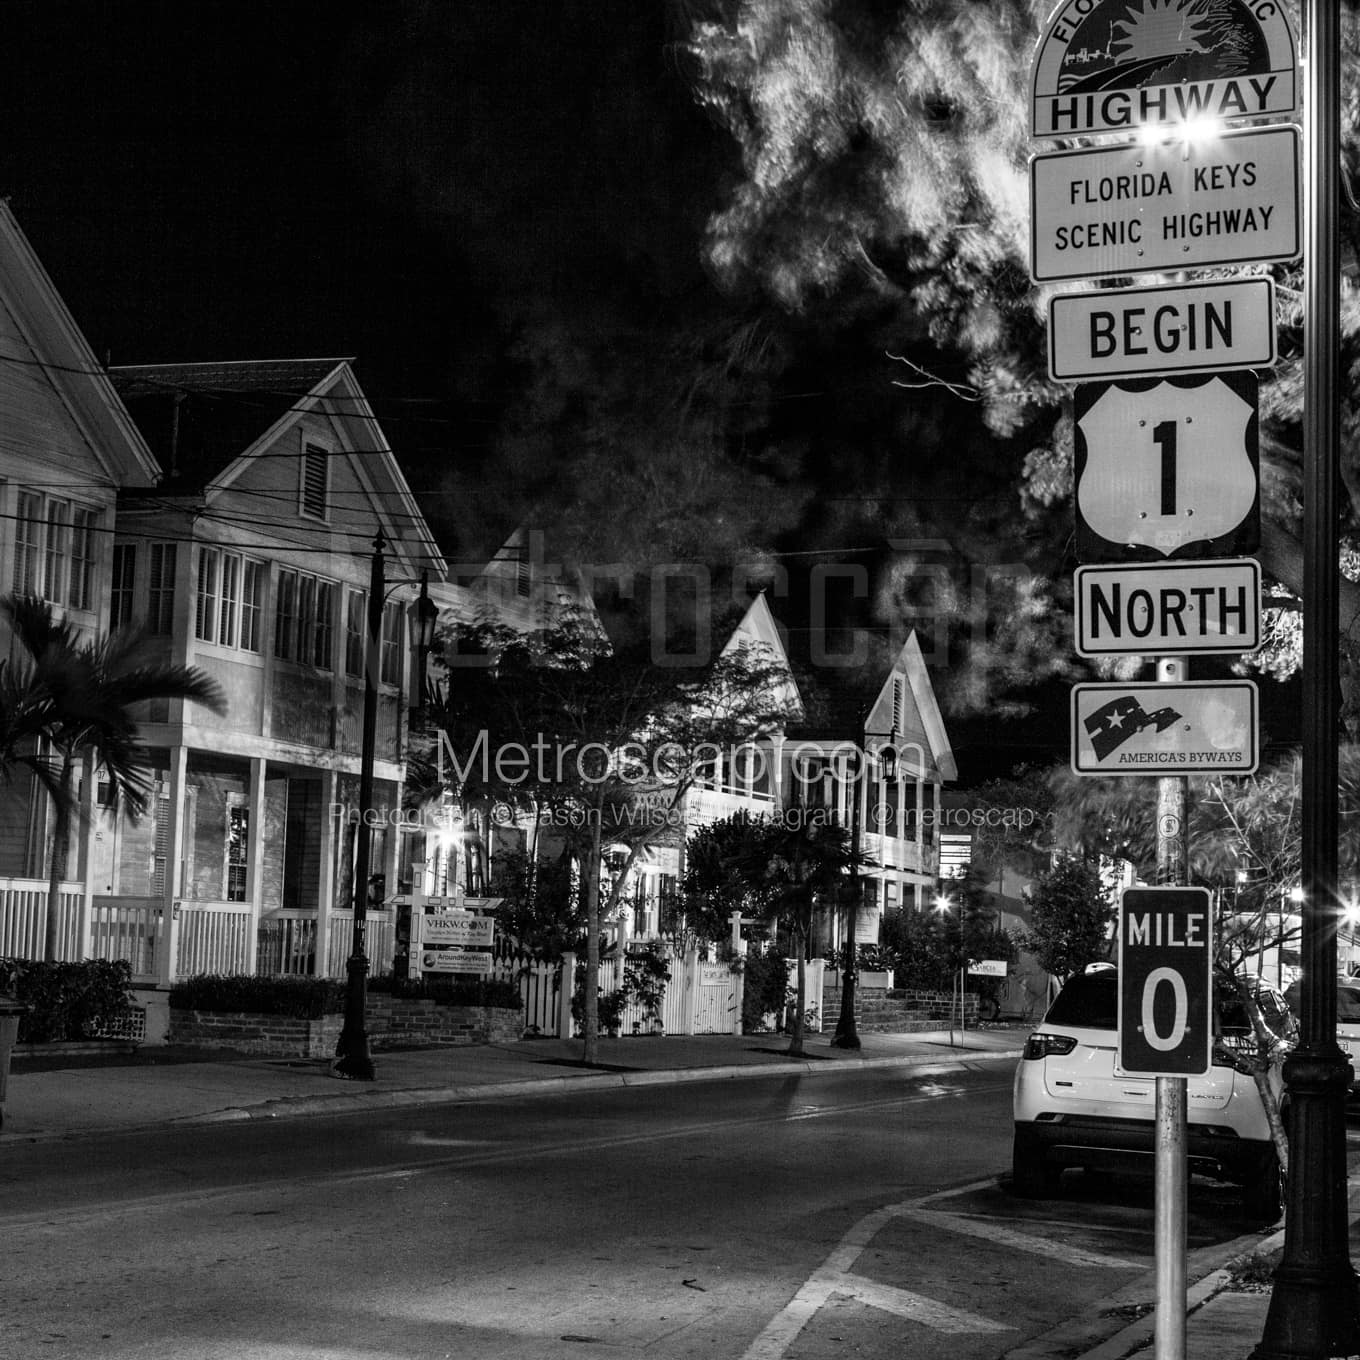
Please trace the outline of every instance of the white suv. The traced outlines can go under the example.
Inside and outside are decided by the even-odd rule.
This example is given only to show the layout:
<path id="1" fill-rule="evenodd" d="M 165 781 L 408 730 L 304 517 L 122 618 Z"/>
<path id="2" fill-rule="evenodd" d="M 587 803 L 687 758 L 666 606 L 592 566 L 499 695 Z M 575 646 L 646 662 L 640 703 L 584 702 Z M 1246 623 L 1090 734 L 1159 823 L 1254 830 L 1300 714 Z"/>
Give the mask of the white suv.
<path id="1" fill-rule="evenodd" d="M 1154 1166 L 1155 1078 L 1116 1074 L 1117 972 L 1112 966 L 1099 965 L 1069 980 L 1027 1042 L 1013 1086 L 1014 1135 L 1012 1188 L 1016 1194 L 1033 1198 L 1056 1190 L 1063 1167 Z M 1187 1079 L 1187 1148 L 1190 1170 L 1241 1185 L 1246 1212 L 1273 1221 L 1281 1211 L 1280 1168 L 1262 1101 L 1246 1055 L 1257 1048 L 1242 1004 L 1226 990 L 1216 995 L 1215 1039 L 1210 1073 Z M 1255 986 L 1263 1021 L 1282 1045 L 1288 1043 L 1295 1029 L 1283 997 L 1271 987 Z M 1271 1081 L 1278 1097 L 1282 1087 L 1278 1064 L 1270 1066 Z"/>

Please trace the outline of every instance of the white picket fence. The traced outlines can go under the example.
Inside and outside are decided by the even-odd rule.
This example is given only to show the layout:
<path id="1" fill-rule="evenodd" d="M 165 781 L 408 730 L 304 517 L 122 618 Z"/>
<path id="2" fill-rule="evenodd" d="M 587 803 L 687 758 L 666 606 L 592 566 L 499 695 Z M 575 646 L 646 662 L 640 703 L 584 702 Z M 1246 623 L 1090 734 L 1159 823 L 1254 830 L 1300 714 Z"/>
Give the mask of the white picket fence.
<path id="1" fill-rule="evenodd" d="M 169 941 L 174 960 L 171 978 L 204 973 L 247 973 L 304 976 L 315 974 L 319 925 L 314 912 L 275 911 L 256 924 L 247 903 L 182 903 L 176 905 Z M 157 897 L 86 896 L 81 884 L 66 882 L 61 887 L 58 957 L 128 960 L 135 983 L 153 983 L 163 976 L 162 952 L 166 947 L 163 901 Z M 697 951 L 681 955 L 661 946 L 671 975 L 655 1018 L 634 1002 L 623 1011 L 619 1033 L 715 1034 L 741 1032 L 742 978 L 739 970 L 703 959 Z M 510 941 L 498 942 L 492 978 L 517 984 L 524 1006 L 525 1032 L 571 1037 L 577 1030 L 562 983 L 575 977 L 576 958 L 569 954 L 558 964 L 537 960 Z M 33 879 L 0 879 L 0 957 L 42 958 L 48 898 L 47 882 Z M 396 941 L 394 911 L 367 912 L 365 951 L 373 974 L 391 971 Z M 330 912 L 323 976 L 344 979 L 352 945 L 353 917 L 349 910 Z M 607 996 L 623 985 L 626 955 L 615 949 L 601 961 L 600 987 Z M 820 978 L 809 978 L 809 1006 L 820 1000 Z"/>

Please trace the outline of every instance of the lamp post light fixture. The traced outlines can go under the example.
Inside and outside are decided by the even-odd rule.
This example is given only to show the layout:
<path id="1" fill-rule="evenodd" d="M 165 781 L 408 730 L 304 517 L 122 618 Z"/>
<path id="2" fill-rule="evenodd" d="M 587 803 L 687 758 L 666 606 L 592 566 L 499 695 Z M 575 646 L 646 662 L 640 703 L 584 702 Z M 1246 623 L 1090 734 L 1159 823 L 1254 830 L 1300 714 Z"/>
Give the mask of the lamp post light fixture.
<path id="1" fill-rule="evenodd" d="M 422 571 L 419 596 L 415 604 L 416 663 L 416 684 L 414 701 L 411 710 L 411 721 L 423 723 L 428 691 L 427 674 L 428 659 L 433 646 L 438 619 L 438 608 L 430 598 L 428 591 L 428 571 Z"/>
<path id="2" fill-rule="evenodd" d="M 343 1025 L 331 1071 L 334 1076 L 357 1080 L 373 1080 L 375 1074 L 365 1026 L 367 959 L 365 951 L 366 916 L 370 866 L 378 681 L 385 585 L 383 553 L 386 541 L 380 529 L 374 539 L 368 600 L 358 819 L 355 825 L 356 843 L 351 885 L 352 933 L 351 951 L 347 964 L 347 983 Z"/>

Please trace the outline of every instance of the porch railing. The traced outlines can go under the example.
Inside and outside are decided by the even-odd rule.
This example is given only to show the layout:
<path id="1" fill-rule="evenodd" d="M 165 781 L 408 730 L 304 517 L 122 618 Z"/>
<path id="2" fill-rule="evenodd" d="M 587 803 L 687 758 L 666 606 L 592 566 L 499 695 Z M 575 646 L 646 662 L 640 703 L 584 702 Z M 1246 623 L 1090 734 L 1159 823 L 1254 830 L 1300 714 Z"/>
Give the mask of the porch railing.
<path id="1" fill-rule="evenodd" d="M 244 973 L 249 971 L 253 910 L 247 903 L 182 903 L 180 910 L 176 975 L 182 977 L 205 973 Z"/>
<path id="2" fill-rule="evenodd" d="M 0 878 L 0 956 L 34 959 L 43 958 L 48 902 L 48 882 L 44 879 Z M 60 896 L 57 947 L 58 958 L 65 960 L 75 960 L 81 956 L 81 910 L 84 898 L 84 885 L 67 881 L 60 884 Z"/>
<path id="3" fill-rule="evenodd" d="M 89 957 L 107 960 L 125 959 L 129 962 L 134 979 L 139 981 L 156 979 L 158 971 L 158 960 L 163 904 L 160 898 L 128 896 L 102 896 L 91 898 L 89 946 Z"/>

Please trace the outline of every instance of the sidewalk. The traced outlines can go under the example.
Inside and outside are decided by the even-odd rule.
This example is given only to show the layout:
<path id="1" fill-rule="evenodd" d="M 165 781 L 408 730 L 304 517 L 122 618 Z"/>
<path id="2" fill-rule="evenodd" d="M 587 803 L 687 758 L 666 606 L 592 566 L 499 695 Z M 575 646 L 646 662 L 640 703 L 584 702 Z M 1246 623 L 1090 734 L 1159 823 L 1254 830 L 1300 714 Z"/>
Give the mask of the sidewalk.
<path id="1" fill-rule="evenodd" d="M 595 1067 L 582 1065 L 580 1040 L 525 1040 L 514 1044 L 378 1051 L 374 1055 L 375 1081 L 354 1083 L 331 1076 L 329 1060 L 204 1055 L 147 1048 L 122 1060 L 69 1058 L 70 1064 L 57 1070 L 36 1070 L 45 1060 L 16 1053 L 11 1069 L 0 1142 L 71 1137 L 164 1124 L 308 1116 L 567 1089 L 601 1089 L 632 1085 L 762 1076 L 780 1073 L 814 1074 L 857 1065 L 947 1066 L 974 1059 L 1019 1059 L 1026 1028 L 949 1032 L 864 1035 L 858 1054 L 830 1047 L 830 1033 L 808 1035 L 803 1060 L 790 1059 L 786 1035 L 602 1038 Z"/>

